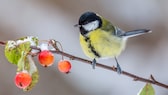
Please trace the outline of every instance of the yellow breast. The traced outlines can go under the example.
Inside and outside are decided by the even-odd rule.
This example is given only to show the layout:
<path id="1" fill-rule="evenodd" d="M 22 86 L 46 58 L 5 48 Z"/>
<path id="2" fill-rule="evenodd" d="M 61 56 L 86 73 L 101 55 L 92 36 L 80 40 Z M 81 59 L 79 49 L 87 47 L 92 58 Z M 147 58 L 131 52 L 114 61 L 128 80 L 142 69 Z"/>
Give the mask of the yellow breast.
<path id="1" fill-rule="evenodd" d="M 89 38 L 83 37 L 85 36 L 80 35 L 80 43 L 83 50 L 86 56 L 89 56 L 87 57 L 94 59 L 92 58 L 96 58 L 113 57 L 118 56 L 125 47 L 125 42 L 127 41 L 119 37 L 114 36 L 111 32 L 107 32 L 100 29 L 98 29 L 96 30 L 91 32 L 87 35 L 88 37 Z M 96 53 L 100 56 L 95 55 L 95 51 Z M 94 53 L 93 51 L 92 49 L 94 49 Z"/>

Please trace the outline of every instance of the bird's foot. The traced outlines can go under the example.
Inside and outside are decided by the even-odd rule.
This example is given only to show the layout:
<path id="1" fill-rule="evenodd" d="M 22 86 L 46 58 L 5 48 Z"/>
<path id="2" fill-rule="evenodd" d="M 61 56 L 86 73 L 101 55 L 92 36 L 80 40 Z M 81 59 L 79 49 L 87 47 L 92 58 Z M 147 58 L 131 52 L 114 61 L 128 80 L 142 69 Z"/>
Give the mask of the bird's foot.
<path id="1" fill-rule="evenodd" d="M 96 63 L 96 59 L 93 59 L 92 62 L 92 68 L 95 69 Z"/>
<path id="2" fill-rule="evenodd" d="M 119 64 L 117 64 L 117 73 L 120 74 L 122 73 L 122 70 Z"/>
<path id="3" fill-rule="evenodd" d="M 120 75 L 122 72 L 122 70 L 120 66 L 116 57 L 115 56 L 115 60 L 117 64 L 116 68 L 117 66 L 116 70 L 117 68 L 117 73 Z"/>

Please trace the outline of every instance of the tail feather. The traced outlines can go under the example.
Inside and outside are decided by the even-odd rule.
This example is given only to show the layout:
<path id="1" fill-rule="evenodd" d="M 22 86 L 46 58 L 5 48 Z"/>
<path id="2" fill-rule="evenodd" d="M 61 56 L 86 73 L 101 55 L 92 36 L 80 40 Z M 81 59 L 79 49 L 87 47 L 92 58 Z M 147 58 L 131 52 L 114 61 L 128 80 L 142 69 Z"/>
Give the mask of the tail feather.
<path id="1" fill-rule="evenodd" d="M 152 31 L 148 29 L 140 29 L 136 30 L 128 31 L 120 35 L 122 37 L 126 37 L 127 38 L 136 36 L 148 33 L 151 33 Z"/>

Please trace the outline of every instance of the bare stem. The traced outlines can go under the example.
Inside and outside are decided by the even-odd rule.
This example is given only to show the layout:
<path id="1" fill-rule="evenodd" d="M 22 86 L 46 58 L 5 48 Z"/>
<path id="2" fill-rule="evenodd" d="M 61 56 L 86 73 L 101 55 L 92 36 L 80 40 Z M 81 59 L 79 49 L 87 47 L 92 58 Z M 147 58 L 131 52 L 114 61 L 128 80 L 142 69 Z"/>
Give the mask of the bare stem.
<path id="1" fill-rule="evenodd" d="M 152 75 L 153 79 L 147 79 L 136 75 L 125 71 L 121 71 L 123 72 L 121 74 L 129 77 L 134 79 L 134 81 L 139 81 L 153 84 L 164 88 L 168 89 L 168 85 L 162 83 L 155 80 L 153 76 Z M 51 51 L 54 53 L 60 54 L 69 58 L 79 61 L 86 63 L 91 65 L 92 63 L 92 61 L 87 60 L 73 55 L 60 51 Z M 117 68 L 115 67 L 111 67 L 106 65 L 100 64 L 102 63 L 97 63 L 96 66 L 102 68 L 116 72 L 117 72 Z"/>
<path id="2" fill-rule="evenodd" d="M 157 81 L 152 75 L 150 75 L 150 79 L 144 78 L 134 74 L 124 71 L 123 70 L 121 74 L 127 76 L 131 78 L 133 78 L 134 81 L 138 81 L 142 82 L 149 83 L 162 87 L 168 89 L 168 85 L 165 84 Z M 92 61 L 81 58 L 67 53 L 62 51 L 61 51 L 54 46 L 52 46 L 56 49 L 54 50 L 50 50 L 51 52 L 62 55 L 63 56 L 65 56 L 73 60 L 76 60 L 81 62 L 86 63 L 91 65 L 92 63 Z M 96 66 L 102 68 L 112 71 L 117 72 L 116 66 L 115 68 L 114 66 L 112 67 L 106 65 L 100 64 L 102 63 L 97 63 Z M 33 49 L 40 50 L 40 48 L 36 47 L 32 46 L 34 47 L 30 47 Z M 5 45 L 5 42 L 0 41 L 0 43 L 1 45 Z"/>
<path id="3" fill-rule="evenodd" d="M 6 43 L 7 42 L 0 41 L 0 45 L 5 45 Z"/>

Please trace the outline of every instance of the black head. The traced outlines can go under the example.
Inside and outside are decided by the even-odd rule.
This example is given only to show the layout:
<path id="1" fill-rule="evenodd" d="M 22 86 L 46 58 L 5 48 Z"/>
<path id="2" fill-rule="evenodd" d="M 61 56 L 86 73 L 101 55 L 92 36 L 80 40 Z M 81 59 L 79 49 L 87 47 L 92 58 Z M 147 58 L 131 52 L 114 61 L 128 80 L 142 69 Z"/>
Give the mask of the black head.
<path id="1" fill-rule="evenodd" d="M 78 26 L 79 24 L 80 31 L 82 35 L 84 35 L 91 31 L 101 27 L 102 25 L 102 21 L 100 17 L 94 13 L 92 12 L 86 12 L 84 13 L 83 13 L 79 19 Z"/>

